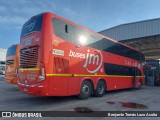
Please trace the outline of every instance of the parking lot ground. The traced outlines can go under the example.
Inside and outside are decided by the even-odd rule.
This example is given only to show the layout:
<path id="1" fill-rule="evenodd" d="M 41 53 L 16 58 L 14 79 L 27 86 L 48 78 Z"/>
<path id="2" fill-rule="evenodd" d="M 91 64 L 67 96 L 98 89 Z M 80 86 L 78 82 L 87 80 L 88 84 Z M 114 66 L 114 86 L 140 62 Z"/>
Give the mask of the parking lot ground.
<path id="1" fill-rule="evenodd" d="M 79 100 L 76 96 L 64 97 L 43 97 L 33 96 L 26 94 L 20 92 L 17 86 L 18 85 L 7 84 L 5 83 L 4 78 L 3 76 L 0 76 L 0 111 L 80 111 L 80 108 L 84 109 L 88 109 L 92 111 L 160 111 L 160 87 L 158 86 L 145 86 L 141 89 L 138 90 L 134 89 L 128 89 L 115 91 L 107 92 L 104 96 L 99 98 L 95 97 L 90 97 L 89 99 L 85 100 Z M 156 117 L 126 117 L 124 118 L 120 117 L 114 118 L 116 117 L 87 117 L 89 118 L 80 117 L 74 118 L 76 117 L 70 117 L 70 119 L 99 119 L 112 120 L 116 119 L 121 120 L 131 120 L 131 119 L 135 120 L 139 119 L 140 120 L 160 119 L 160 118 Z M 54 117 L 52 118 L 41 118 L 44 119 L 58 119 L 56 120 L 68 119 L 68 117 Z M 18 118 L 11 118 L 16 120 Z M 1 119 L 8 119 L 6 118 L 0 118 Z"/>

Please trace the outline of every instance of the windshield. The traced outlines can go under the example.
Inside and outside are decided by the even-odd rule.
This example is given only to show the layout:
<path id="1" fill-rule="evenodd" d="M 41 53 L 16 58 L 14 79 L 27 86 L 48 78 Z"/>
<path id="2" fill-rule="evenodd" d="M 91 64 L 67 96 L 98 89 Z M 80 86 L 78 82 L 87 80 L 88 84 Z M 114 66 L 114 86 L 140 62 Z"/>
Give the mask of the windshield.
<path id="1" fill-rule="evenodd" d="M 8 48 L 6 56 L 9 56 L 17 54 L 16 53 L 16 51 L 17 45 L 14 45 Z"/>
<path id="2" fill-rule="evenodd" d="M 33 17 L 26 22 L 23 26 L 21 33 L 21 37 L 22 37 L 31 33 L 35 32 L 40 31 L 42 26 L 42 22 L 43 14 L 39 14 L 39 15 Z"/>

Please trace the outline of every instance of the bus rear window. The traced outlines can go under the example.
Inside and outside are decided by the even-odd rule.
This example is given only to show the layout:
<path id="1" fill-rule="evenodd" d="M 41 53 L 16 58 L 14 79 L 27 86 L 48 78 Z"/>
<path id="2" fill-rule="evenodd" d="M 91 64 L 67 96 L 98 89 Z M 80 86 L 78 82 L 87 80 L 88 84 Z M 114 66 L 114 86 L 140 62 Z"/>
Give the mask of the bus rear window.
<path id="1" fill-rule="evenodd" d="M 16 53 L 16 47 L 18 46 L 15 45 L 13 46 L 12 46 L 8 48 L 6 56 L 9 56 L 17 54 Z"/>
<path id="2" fill-rule="evenodd" d="M 28 20 L 23 26 L 21 33 L 21 37 L 25 36 L 31 33 L 36 32 L 41 30 L 42 24 L 43 14 L 39 14 L 39 15 L 33 17 Z"/>

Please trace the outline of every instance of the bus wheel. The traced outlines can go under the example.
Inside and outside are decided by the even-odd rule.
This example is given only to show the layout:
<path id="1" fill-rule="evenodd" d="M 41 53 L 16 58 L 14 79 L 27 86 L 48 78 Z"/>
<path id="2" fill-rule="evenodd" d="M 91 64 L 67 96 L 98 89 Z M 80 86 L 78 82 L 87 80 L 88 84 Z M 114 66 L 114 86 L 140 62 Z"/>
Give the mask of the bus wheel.
<path id="1" fill-rule="evenodd" d="M 87 99 L 91 96 L 92 90 L 92 89 L 91 85 L 89 81 L 84 81 L 81 86 L 80 93 L 78 96 L 80 99 Z"/>
<path id="2" fill-rule="evenodd" d="M 101 97 L 105 94 L 106 86 L 104 82 L 102 81 L 98 81 L 96 89 L 94 93 L 95 96 L 97 97 Z"/>
<path id="3" fill-rule="evenodd" d="M 138 88 L 136 89 L 141 89 L 142 87 L 142 80 L 139 80 L 138 84 Z"/>

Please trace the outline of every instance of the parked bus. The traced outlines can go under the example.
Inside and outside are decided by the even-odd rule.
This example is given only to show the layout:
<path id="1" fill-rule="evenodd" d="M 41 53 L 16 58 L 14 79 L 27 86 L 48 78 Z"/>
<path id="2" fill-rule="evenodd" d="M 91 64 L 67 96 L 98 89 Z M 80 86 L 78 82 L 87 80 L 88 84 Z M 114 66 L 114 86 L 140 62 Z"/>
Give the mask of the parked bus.
<path id="1" fill-rule="evenodd" d="M 8 48 L 6 56 L 6 70 L 5 79 L 7 83 L 12 84 L 17 84 L 18 82 L 18 76 L 19 60 L 19 55 L 20 45 L 18 44 L 14 44 L 16 45 L 12 45 Z"/>
<path id="2" fill-rule="evenodd" d="M 156 85 L 160 85 L 160 61 L 158 60 L 147 60 L 144 62 L 148 65 L 149 65 L 148 69 L 143 70 L 145 71 L 146 84 L 148 85 L 152 85 L 152 86 Z"/>
<path id="3" fill-rule="evenodd" d="M 106 90 L 107 91 L 128 88 L 140 88 L 144 83 L 144 75 L 142 66 L 141 62 L 144 60 L 144 56 L 139 52 L 134 49 L 112 39 L 90 30 L 54 14 L 47 12 L 32 17 L 24 24 L 22 29 L 20 43 L 20 58 L 19 81 L 19 88 L 22 92 L 34 95 L 43 96 L 65 96 L 78 95 L 80 99 L 85 99 L 89 98 L 93 94 L 99 97 L 103 96 Z"/>

